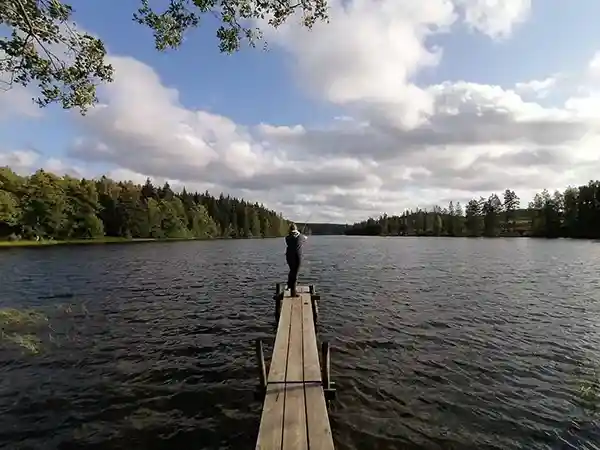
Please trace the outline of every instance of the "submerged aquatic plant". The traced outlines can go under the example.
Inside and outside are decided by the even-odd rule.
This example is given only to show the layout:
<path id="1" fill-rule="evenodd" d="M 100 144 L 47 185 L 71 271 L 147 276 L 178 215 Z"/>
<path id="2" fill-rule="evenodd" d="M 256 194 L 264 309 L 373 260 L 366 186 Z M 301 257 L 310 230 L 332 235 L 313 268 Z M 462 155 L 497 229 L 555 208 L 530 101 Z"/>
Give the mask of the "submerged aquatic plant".
<path id="1" fill-rule="evenodd" d="M 33 333 L 43 327 L 48 327 L 48 317 L 37 311 L 30 309 L 0 308 L 0 346 L 15 346 L 33 354 L 39 353 L 41 349 L 41 340 Z"/>
<path id="2" fill-rule="evenodd" d="M 0 308 L 0 326 L 3 330 L 26 327 L 37 327 L 48 323 L 48 318 L 43 314 L 32 309 L 24 309 L 22 310 L 14 308 Z"/>
<path id="3" fill-rule="evenodd" d="M 577 390 L 577 394 L 580 406 L 590 414 L 596 417 L 600 411 L 600 368 L 594 367 L 586 371 L 580 384 Z"/>
<path id="4" fill-rule="evenodd" d="M 594 406 L 594 409 L 597 409 L 600 403 L 600 379 L 597 375 L 596 378 L 591 380 L 587 380 L 580 386 L 579 391 L 580 399 L 588 405 Z"/>
<path id="5" fill-rule="evenodd" d="M 3 334 L 2 339 L 14 344 L 26 350 L 32 354 L 38 354 L 41 349 L 41 340 L 34 335 L 30 334 L 20 334 L 15 333 L 11 334 Z"/>
<path id="6" fill-rule="evenodd" d="M 0 308 L 0 349 L 7 348 L 17 348 L 25 351 L 30 354 L 38 354 L 48 345 L 60 347 L 65 340 L 70 341 L 77 335 L 81 322 L 89 313 L 85 303 L 62 303 L 45 308 L 51 318 L 39 310 L 28 308 Z"/>

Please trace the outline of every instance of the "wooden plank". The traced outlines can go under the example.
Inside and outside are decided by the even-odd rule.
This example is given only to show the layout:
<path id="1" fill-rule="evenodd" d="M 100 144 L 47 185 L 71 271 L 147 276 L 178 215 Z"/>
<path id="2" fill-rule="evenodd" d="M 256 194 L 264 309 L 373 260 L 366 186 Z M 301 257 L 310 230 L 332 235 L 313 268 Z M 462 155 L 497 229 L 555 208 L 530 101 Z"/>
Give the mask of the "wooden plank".
<path id="1" fill-rule="evenodd" d="M 289 300 L 282 302 L 282 309 L 278 326 L 276 338 L 268 376 L 268 383 L 285 381 L 286 376 L 290 330 L 292 319 L 292 305 Z"/>
<path id="2" fill-rule="evenodd" d="M 277 450 L 281 449 L 283 434 L 284 402 L 285 403 L 285 384 L 272 384 L 267 386 L 257 441 L 256 450 Z"/>
<path id="3" fill-rule="evenodd" d="M 270 450 L 281 449 L 283 437 L 283 427 L 285 396 L 285 385 L 281 384 L 268 384 L 263 407 L 260 426 L 257 441 L 256 450 Z M 269 383 L 280 383 L 285 381 L 287 367 L 289 340 L 292 309 L 292 302 L 283 300 L 282 307 L 278 327 L 275 344 L 267 381 Z"/>
<path id="4" fill-rule="evenodd" d="M 321 373 L 316 335 L 312 313 L 312 306 L 310 294 L 302 294 L 304 370 L 305 390 L 305 398 L 307 413 L 307 430 L 308 434 L 309 448 L 323 450 L 334 450 L 333 440 L 328 415 L 327 408 L 322 385 L 315 383 L 309 383 L 315 381 L 321 381 Z"/>
<path id="5" fill-rule="evenodd" d="M 304 365 L 304 381 L 321 381 L 321 375 L 318 351 L 317 346 L 316 335 L 314 325 L 312 318 L 312 303 L 309 294 L 304 294 L 301 296 L 302 304 L 302 314 Z"/>
<path id="6" fill-rule="evenodd" d="M 286 375 L 285 410 L 283 424 L 283 450 L 308 450 L 308 444 L 306 411 L 303 379 L 304 381 L 303 346 L 303 304 L 300 298 L 286 299 L 287 302 L 292 303 L 292 310 L 289 343 L 288 363 Z M 286 384 L 292 382 L 294 384 Z"/>

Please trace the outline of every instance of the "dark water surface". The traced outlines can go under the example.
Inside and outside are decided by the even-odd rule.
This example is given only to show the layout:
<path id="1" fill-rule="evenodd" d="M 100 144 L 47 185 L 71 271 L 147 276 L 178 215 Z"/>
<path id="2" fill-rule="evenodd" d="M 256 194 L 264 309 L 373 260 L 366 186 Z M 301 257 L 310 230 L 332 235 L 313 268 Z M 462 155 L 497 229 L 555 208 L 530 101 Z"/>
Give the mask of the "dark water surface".
<path id="1" fill-rule="evenodd" d="M 336 449 L 600 449 L 600 402 L 587 387 L 600 375 L 600 243 L 512 239 L 482 240 L 431 238 L 370 238 L 312 237 L 300 280 L 315 283 L 321 292 L 319 335 L 333 343 L 332 370 L 339 397 L 330 410 Z M 52 329 L 39 355 L 28 355 L 16 350 L 0 349 L 0 449 L 252 449 L 258 429 L 261 405 L 252 398 L 257 381 L 252 339 L 263 338 L 271 345 L 275 334 L 273 315 L 273 284 L 285 277 L 282 239 L 1 250 L 0 254 L 0 306 L 28 306 L 42 309 L 49 316 Z"/>

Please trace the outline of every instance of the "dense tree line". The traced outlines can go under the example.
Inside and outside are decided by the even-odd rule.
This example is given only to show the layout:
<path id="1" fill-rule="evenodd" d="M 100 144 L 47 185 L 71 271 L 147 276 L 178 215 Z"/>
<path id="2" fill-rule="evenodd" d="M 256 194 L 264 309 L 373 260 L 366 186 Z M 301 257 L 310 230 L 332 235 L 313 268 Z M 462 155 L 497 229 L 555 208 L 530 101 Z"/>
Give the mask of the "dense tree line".
<path id="1" fill-rule="evenodd" d="M 319 235 L 342 235 L 345 233 L 347 226 L 346 224 L 320 223 L 306 223 L 306 234 Z"/>
<path id="2" fill-rule="evenodd" d="M 240 199 L 222 195 L 217 198 L 207 193 L 174 192 L 167 182 L 161 187 L 154 186 L 149 178 L 143 186 L 129 182 L 117 182 L 105 177 L 96 180 L 78 179 L 68 176 L 60 177 L 40 169 L 30 176 L 21 177 L 7 167 L 0 167 L 0 237 L 15 239 L 52 239 L 61 240 L 112 237 L 135 238 L 203 238 L 226 237 L 236 238 L 281 236 L 286 233 L 289 222 L 280 215 L 256 203 L 252 204 Z"/>
<path id="3" fill-rule="evenodd" d="M 581 238 L 600 238 L 600 181 L 591 181 L 587 184 L 577 188 L 569 187 L 563 192 L 556 191 L 552 194 L 546 190 L 538 193 L 526 208 L 520 208 L 520 199 L 514 191 L 508 189 L 500 196 L 494 193 L 487 198 L 472 199 L 464 207 L 459 203 L 450 202 L 446 208 L 435 206 L 429 211 L 420 209 L 393 216 L 383 215 L 376 219 L 372 218 L 352 225 L 346 231 L 346 235 L 397 235 L 440 236 L 484 236 L 488 237 L 503 236 L 566 237 Z"/>

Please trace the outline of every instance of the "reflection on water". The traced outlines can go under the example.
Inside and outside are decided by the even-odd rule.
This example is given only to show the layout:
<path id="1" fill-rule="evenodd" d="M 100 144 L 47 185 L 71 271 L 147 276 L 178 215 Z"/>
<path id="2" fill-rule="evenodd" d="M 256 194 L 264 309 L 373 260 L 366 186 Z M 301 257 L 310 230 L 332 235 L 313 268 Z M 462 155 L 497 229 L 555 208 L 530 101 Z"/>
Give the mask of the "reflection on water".
<path id="1" fill-rule="evenodd" d="M 332 369 L 339 393 L 331 409 L 332 428 L 338 449 L 592 449 L 600 439 L 597 404 L 600 332 L 599 243 L 518 239 L 369 238 L 312 237 L 301 281 L 316 283 L 322 295 L 319 333 L 333 344 Z M 34 308 L 48 317 L 50 330 L 40 331 L 41 351 L 32 355 L 16 346 L 4 346 L 0 353 L 0 447 L 10 449 L 187 449 L 254 448 L 261 406 L 252 395 L 257 381 L 251 340 L 259 337 L 272 344 L 274 336 L 272 295 L 274 283 L 283 279 L 286 269 L 280 240 L 231 241 L 7 250 L 0 253 L 0 307 Z"/>

